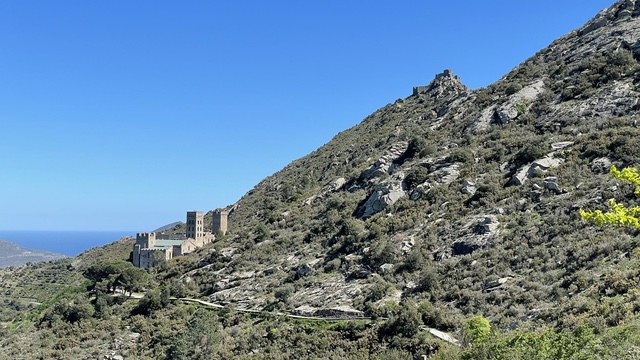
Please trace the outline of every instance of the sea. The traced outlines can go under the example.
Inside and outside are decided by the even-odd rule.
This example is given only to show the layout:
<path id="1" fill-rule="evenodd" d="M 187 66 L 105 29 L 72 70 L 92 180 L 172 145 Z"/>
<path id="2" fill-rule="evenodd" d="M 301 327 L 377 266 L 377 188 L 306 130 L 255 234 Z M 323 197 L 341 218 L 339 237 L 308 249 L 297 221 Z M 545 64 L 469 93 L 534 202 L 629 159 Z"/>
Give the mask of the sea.
<path id="1" fill-rule="evenodd" d="M 75 256 L 86 250 L 114 242 L 125 236 L 131 236 L 135 237 L 136 231 L 29 231 L 7 230 L 0 230 L 0 240 L 10 241 L 30 250 L 44 250 L 63 254 L 69 256 Z"/>

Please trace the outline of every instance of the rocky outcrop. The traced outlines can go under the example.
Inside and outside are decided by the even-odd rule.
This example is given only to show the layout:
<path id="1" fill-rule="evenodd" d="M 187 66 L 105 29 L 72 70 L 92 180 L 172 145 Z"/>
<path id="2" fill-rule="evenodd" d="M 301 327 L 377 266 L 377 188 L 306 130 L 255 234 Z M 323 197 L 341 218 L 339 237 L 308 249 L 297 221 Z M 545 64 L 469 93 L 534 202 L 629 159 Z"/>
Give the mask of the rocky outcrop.
<path id="1" fill-rule="evenodd" d="M 468 180 L 465 180 L 460 190 L 462 193 L 470 195 L 474 195 L 476 193 L 477 189 L 475 183 Z"/>
<path id="2" fill-rule="evenodd" d="M 430 177 L 435 179 L 438 183 L 445 184 L 449 184 L 454 181 L 458 179 L 460 175 L 460 164 L 446 164 L 439 169 L 430 173 Z"/>
<path id="3" fill-rule="evenodd" d="M 419 185 L 411 192 L 410 199 L 415 201 L 420 199 L 431 191 L 432 187 L 430 183 L 427 181 Z"/>
<path id="4" fill-rule="evenodd" d="M 562 193 L 563 192 L 557 182 L 557 178 L 555 177 L 548 177 L 544 179 L 543 186 L 545 189 L 549 190 L 557 195 Z"/>
<path id="5" fill-rule="evenodd" d="M 310 197 L 304 200 L 302 204 L 305 205 L 311 205 L 312 202 L 317 199 L 326 196 L 326 195 L 337 191 L 341 189 L 346 183 L 346 178 L 340 177 L 332 182 L 328 185 L 318 194 Z"/>
<path id="6" fill-rule="evenodd" d="M 310 306 L 304 305 L 298 307 L 291 312 L 292 315 L 306 317 L 332 318 L 335 319 L 356 319 L 365 317 L 364 313 L 349 306 L 337 306 L 329 308 L 317 308 Z"/>
<path id="7" fill-rule="evenodd" d="M 389 206 L 393 204 L 406 195 L 406 190 L 402 181 L 403 176 L 401 176 L 391 180 L 391 181 L 379 184 L 374 187 L 373 192 L 366 201 L 360 208 L 358 212 L 360 218 L 367 218 L 385 209 Z"/>
<path id="8" fill-rule="evenodd" d="M 464 226 L 464 229 L 467 229 L 467 233 L 454 242 L 451 247 L 451 252 L 453 256 L 469 254 L 477 250 L 491 245 L 491 243 L 498 234 L 499 223 L 496 215 L 484 215 L 473 219 Z"/>
<path id="9" fill-rule="evenodd" d="M 402 157 L 408 148 L 408 143 L 404 141 L 395 144 L 389 149 L 385 153 L 383 156 L 376 160 L 374 164 L 362 172 L 360 176 L 360 181 L 370 181 L 376 178 L 392 173 L 394 168 L 394 162 Z"/>
<path id="10" fill-rule="evenodd" d="M 503 285 L 508 282 L 511 278 L 512 277 L 504 277 L 496 280 L 488 281 L 486 284 L 486 285 L 485 289 L 490 290 L 490 289 L 494 289 Z"/>
<path id="11" fill-rule="evenodd" d="M 524 166 L 517 171 L 510 180 L 510 184 L 518 186 L 522 185 L 529 179 L 536 175 L 536 172 L 540 171 L 545 172 L 550 168 L 554 168 L 560 165 L 563 161 L 562 159 L 556 158 L 550 155 L 544 158 L 535 161 L 530 164 Z"/>
<path id="12" fill-rule="evenodd" d="M 543 80 L 537 80 L 513 94 L 501 105 L 492 105 L 485 108 L 479 114 L 464 130 L 464 134 L 476 134 L 488 130 L 492 123 L 501 124 L 505 124 L 514 120 L 520 115 L 528 111 L 532 104 L 545 90 L 545 86 Z"/>
<path id="13" fill-rule="evenodd" d="M 488 130 L 494 118 L 494 115 L 496 111 L 496 107 L 497 106 L 493 105 L 483 109 L 477 117 L 465 128 L 464 133 L 467 134 L 476 134 Z"/>
<path id="14" fill-rule="evenodd" d="M 556 142 L 551 144 L 551 148 L 554 150 L 558 150 L 563 149 L 574 144 L 574 142 L 572 141 L 565 141 L 561 142 Z"/>
<path id="15" fill-rule="evenodd" d="M 600 157 L 591 161 L 590 166 L 591 171 L 596 172 L 604 173 L 608 172 L 612 164 L 612 162 L 609 158 L 605 157 Z"/>
<path id="16" fill-rule="evenodd" d="M 540 80 L 526 86 L 516 93 L 510 96 L 508 100 L 495 111 L 494 120 L 500 124 L 505 124 L 513 120 L 521 114 L 527 111 L 530 106 L 544 90 L 544 81 Z"/>

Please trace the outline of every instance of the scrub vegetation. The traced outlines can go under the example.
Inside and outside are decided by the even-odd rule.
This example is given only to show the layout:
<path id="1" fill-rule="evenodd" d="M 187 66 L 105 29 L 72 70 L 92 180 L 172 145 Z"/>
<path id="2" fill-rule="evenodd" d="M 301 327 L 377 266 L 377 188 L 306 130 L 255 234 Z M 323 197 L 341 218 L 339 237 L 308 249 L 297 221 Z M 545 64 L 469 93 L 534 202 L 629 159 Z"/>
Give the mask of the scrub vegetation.
<path id="1" fill-rule="evenodd" d="M 604 21 L 596 20 L 550 45 L 487 88 L 470 90 L 448 71 L 411 95 L 383 107 L 317 150 L 263 180 L 235 204 L 229 206 L 229 233 L 202 248 L 143 272 L 128 265 L 133 239 L 127 239 L 82 253 L 79 257 L 0 270 L 3 287 L 1 358 L 73 359 L 78 358 L 200 359 L 422 359 L 423 355 L 435 359 L 575 359 L 632 358 L 640 353 L 640 237 L 632 221 L 621 221 L 622 227 L 597 226 L 617 221 L 597 220 L 611 207 L 637 219 L 637 171 L 609 169 L 630 169 L 640 164 L 640 132 L 639 121 L 640 65 L 633 35 L 639 18 L 614 21 L 626 5 L 624 1 L 613 6 Z M 458 343 L 443 341 L 436 330 L 450 334 Z M 223 306 L 215 307 L 180 299 L 198 299 Z"/>

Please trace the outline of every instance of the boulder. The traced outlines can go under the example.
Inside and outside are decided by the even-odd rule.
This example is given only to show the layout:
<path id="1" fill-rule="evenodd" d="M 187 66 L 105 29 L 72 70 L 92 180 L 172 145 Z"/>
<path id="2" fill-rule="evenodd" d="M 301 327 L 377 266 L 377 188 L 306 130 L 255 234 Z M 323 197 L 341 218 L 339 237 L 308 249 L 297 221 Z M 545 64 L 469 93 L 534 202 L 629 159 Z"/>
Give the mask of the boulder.
<path id="1" fill-rule="evenodd" d="M 477 189 L 477 188 L 475 185 L 475 183 L 467 180 L 465 180 L 460 190 L 462 193 L 470 195 L 474 195 L 476 193 Z"/>
<path id="2" fill-rule="evenodd" d="M 505 124 L 511 121 L 517 117 L 518 116 L 518 112 L 515 107 L 511 106 L 504 106 L 500 108 L 495 112 L 496 119 L 499 124 Z"/>
<path id="3" fill-rule="evenodd" d="M 549 169 L 559 166 L 563 161 L 562 159 L 554 158 L 551 154 L 546 157 L 535 161 L 530 164 L 524 166 L 519 169 L 512 177 L 510 181 L 510 185 L 523 185 L 527 180 L 531 178 L 535 175 L 537 171 L 541 171 L 545 172 Z"/>
<path id="4" fill-rule="evenodd" d="M 492 238 L 495 238 L 498 232 L 499 223 L 495 215 L 482 215 L 480 222 L 477 217 L 465 225 L 469 232 L 467 235 L 462 236 L 451 245 L 451 252 L 453 256 L 470 254 L 476 250 L 490 246 Z"/>
<path id="5" fill-rule="evenodd" d="M 346 183 L 346 179 L 342 177 L 340 177 L 331 183 L 324 189 L 323 194 L 329 193 L 330 192 L 334 192 L 340 189 Z"/>
<path id="6" fill-rule="evenodd" d="M 405 254 L 411 251 L 415 245 L 415 240 L 413 236 L 412 236 L 407 240 L 405 240 L 401 242 L 401 251 Z"/>
<path id="7" fill-rule="evenodd" d="M 495 105 L 486 108 L 481 111 L 480 115 L 476 118 L 465 128 L 464 133 L 467 134 L 476 134 L 489 129 L 490 126 L 496 112 L 496 108 Z"/>
<path id="8" fill-rule="evenodd" d="M 538 167 L 544 170 L 546 170 L 559 166 L 563 161 L 562 159 L 551 157 L 553 156 L 548 155 L 547 157 L 537 160 L 532 163 L 532 166 Z"/>
<path id="9" fill-rule="evenodd" d="M 527 108 L 531 105 L 544 90 L 544 84 L 543 80 L 539 80 L 526 86 L 516 93 L 510 96 L 508 100 L 501 106 L 495 110 L 494 118 L 496 123 L 505 124 L 515 119 L 520 115 L 518 109 L 523 106 Z"/>
<path id="10" fill-rule="evenodd" d="M 506 277 L 487 282 L 486 287 L 488 289 L 495 288 L 500 286 L 506 283 L 512 277 Z"/>
<path id="11" fill-rule="evenodd" d="M 473 232 L 479 235 L 491 234 L 495 233 L 498 227 L 499 223 L 497 219 L 494 215 L 487 215 L 484 219 L 475 226 Z"/>
<path id="12" fill-rule="evenodd" d="M 608 172 L 612 164 L 611 160 L 609 158 L 605 157 L 595 158 L 591 163 L 590 166 L 591 171 L 598 173 L 603 173 Z"/>
<path id="13" fill-rule="evenodd" d="M 555 177 L 548 177 L 544 179 L 543 188 L 544 186 L 544 188 L 553 192 L 556 194 L 558 194 L 562 193 L 562 191 L 556 181 L 557 181 Z"/>
<path id="14" fill-rule="evenodd" d="M 430 183 L 429 182 L 425 182 L 425 183 L 418 185 L 412 192 L 410 196 L 410 199 L 415 201 L 418 200 L 431 191 L 432 187 Z"/>
<path id="15" fill-rule="evenodd" d="M 572 141 L 563 141 L 565 142 L 560 142 L 552 143 L 551 146 L 553 150 L 559 150 L 567 147 L 574 144 L 574 142 Z"/>
<path id="16" fill-rule="evenodd" d="M 459 164 L 448 164 L 435 171 L 431 174 L 435 179 L 439 183 L 445 184 L 449 184 L 457 179 L 460 175 Z"/>
<path id="17" fill-rule="evenodd" d="M 385 209 L 389 206 L 393 204 L 406 195 L 406 194 L 401 183 L 394 182 L 392 183 L 383 183 L 375 186 L 373 192 L 364 204 L 359 210 L 360 218 L 367 218 Z"/>
<path id="18" fill-rule="evenodd" d="M 388 263 L 384 264 L 379 267 L 381 273 L 390 273 L 392 272 L 394 268 L 394 264 Z"/>
<path id="19" fill-rule="evenodd" d="M 314 271 L 314 269 L 308 264 L 302 264 L 304 265 L 300 265 L 296 270 L 296 278 L 300 278 L 305 277 L 313 273 Z"/>
<path id="20" fill-rule="evenodd" d="M 452 336 L 444 332 L 440 331 L 436 329 L 430 328 L 429 333 L 435 337 L 440 339 L 444 341 L 455 345 L 459 345 L 459 341 Z"/>

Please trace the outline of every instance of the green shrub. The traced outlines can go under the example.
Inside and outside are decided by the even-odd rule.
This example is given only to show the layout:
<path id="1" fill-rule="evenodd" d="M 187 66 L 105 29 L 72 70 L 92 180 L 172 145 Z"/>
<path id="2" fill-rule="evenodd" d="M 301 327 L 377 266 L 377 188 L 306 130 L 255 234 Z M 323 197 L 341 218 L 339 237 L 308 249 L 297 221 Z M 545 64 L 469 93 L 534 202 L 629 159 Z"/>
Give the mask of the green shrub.
<path id="1" fill-rule="evenodd" d="M 477 345 L 486 341 L 489 339 L 491 332 L 491 327 L 488 320 L 482 316 L 478 315 L 471 318 L 466 322 L 465 327 L 465 335 L 464 333 L 465 340 L 474 345 Z"/>

